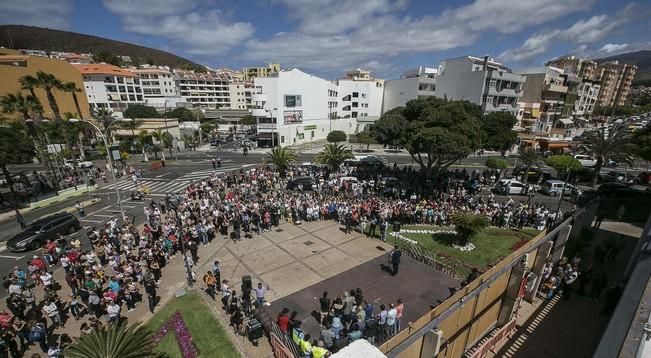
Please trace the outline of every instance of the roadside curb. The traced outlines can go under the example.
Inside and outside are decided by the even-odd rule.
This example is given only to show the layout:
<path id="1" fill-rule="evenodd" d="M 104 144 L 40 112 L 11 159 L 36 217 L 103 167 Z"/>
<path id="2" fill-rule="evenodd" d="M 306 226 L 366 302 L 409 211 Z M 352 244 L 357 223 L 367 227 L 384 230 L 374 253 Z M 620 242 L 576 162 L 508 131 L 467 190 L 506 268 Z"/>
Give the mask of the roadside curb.
<path id="1" fill-rule="evenodd" d="M 83 192 L 78 195 L 72 196 L 67 197 L 63 199 L 50 202 L 46 205 L 36 207 L 21 209 L 18 211 L 22 214 L 25 214 L 37 209 L 47 208 L 48 207 L 66 200 L 69 200 L 83 195 L 87 195 L 89 192 Z M 15 211 L 11 211 L 0 215 L 0 222 L 7 221 L 11 219 L 16 219 Z M 94 204 L 102 200 L 100 199 L 101 198 L 95 198 L 81 202 L 82 206 L 86 207 L 86 206 Z M 59 213 L 65 211 L 70 213 L 76 211 L 73 206 L 71 207 L 65 208 L 53 213 Z M 67 210 L 72 210 L 68 212 Z"/>

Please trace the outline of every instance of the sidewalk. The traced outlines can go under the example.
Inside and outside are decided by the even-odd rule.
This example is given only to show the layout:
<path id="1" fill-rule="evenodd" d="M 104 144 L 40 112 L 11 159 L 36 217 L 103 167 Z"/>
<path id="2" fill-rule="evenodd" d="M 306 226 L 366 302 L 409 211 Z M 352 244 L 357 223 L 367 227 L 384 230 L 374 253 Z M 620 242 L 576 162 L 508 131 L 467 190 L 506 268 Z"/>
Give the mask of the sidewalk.
<path id="1" fill-rule="evenodd" d="M 88 195 L 98 189 L 98 184 L 89 188 L 85 185 L 77 187 L 77 189 L 71 188 L 59 191 L 59 194 L 37 202 L 30 203 L 28 208 L 19 209 L 20 213 L 24 214 L 36 209 L 44 208 L 60 202 L 85 195 Z M 15 218 L 15 211 L 9 211 L 4 213 L 0 213 L 0 222 Z"/>

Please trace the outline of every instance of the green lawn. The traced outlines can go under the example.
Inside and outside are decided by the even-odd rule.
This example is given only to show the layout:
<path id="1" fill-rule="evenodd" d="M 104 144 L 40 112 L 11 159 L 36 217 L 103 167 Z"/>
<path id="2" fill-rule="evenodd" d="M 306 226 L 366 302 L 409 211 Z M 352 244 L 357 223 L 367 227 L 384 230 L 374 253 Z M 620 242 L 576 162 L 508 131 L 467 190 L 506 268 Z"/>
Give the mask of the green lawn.
<path id="1" fill-rule="evenodd" d="M 466 253 L 454 248 L 449 244 L 455 240 L 454 234 L 441 234 L 437 235 L 425 234 L 402 234 L 406 237 L 418 241 L 419 245 L 438 254 L 453 260 L 461 262 L 468 266 L 476 267 L 482 270 L 498 262 L 512 252 L 512 247 L 518 242 L 522 240 L 528 240 L 534 237 L 538 233 L 535 229 L 526 228 L 520 231 L 497 228 L 489 228 L 474 236 L 471 241 L 477 248 Z M 449 228 L 418 226 L 405 226 L 404 229 L 425 230 L 439 231 L 440 230 L 450 230 Z"/>
<path id="2" fill-rule="evenodd" d="M 159 311 L 154 316 L 146 325 L 147 328 L 153 331 L 155 335 L 163 324 L 165 324 L 174 313 L 179 310 L 191 334 L 200 356 L 205 357 L 218 357 L 231 358 L 240 357 L 239 353 L 230 340 L 226 332 L 198 292 L 190 292 L 186 295 L 178 298 L 174 298 Z M 169 332 L 159 343 L 158 351 L 166 353 L 171 358 L 182 357 L 173 332 Z"/>

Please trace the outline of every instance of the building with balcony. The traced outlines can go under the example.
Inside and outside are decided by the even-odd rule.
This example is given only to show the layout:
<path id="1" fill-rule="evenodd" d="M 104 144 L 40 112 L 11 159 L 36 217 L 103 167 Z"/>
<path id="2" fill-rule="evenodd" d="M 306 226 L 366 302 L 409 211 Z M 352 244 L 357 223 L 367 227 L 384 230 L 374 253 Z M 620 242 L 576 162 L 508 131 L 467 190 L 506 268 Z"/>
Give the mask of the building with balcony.
<path id="1" fill-rule="evenodd" d="M 74 67 L 81 73 L 88 102 L 90 105 L 91 109 L 108 109 L 112 111 L 122 112 L 131 104 L 140 104 L 144 103 L 144 98 L 139 76 L 130 71 L 110 64 L 75 64 Z"/>
<path id="2" fill-rule="evenodd" d="M 582 59 L 575 56 L 563 56 L 547 62 L 545 65 L 557 68 L 562 69 L 564 73 L 572 73 L 574 74 L 583 80 L 593 80 L 598 66 L 597 62 L 590 60 L 586 59 Z"/>
<path id="3" fill-rule="evenodd" d="M 549 133 L 550 131 L 562 116 L 566 96 L 568 91 L 567 80 L 567 76 L 561 69 L 553 67 L 548 66 L 543 67 L 524 69 L 515 71 L 526 78 L 520 101 L 527 104 L 539 103 L 539 117 L 535 119 L 532 127 L 523 125 L 523 127 L 537 134 L 542 134 Z"/>
<path id="4" fill-rule="evenodd" d="M 382 113 L 397 107 L 404 106 L 409 100 L 436 95 L 435 94 L 437 77 L 436 77 L 438 69 L 430 67 L 425 67 L 421 66 L 417 68 L 405 71 L 399 79 L 389 80 L 384 81 L 384 89 L 382 109 Z"/>
<path id="5" fill-rule="evenodd" d="M 443 61 L 439 65 L 436 77 L 436 88 L 434 93 L 436 97 L 454 100 L 466 100 L 479 105 L 485 113 L 506 111 L 515 115 L 518 111 L 518 103 L 522 94 L 522 90 L 526 79 L 519 74 L 514 73 L 506 66 L 488 57 L 481 58 L 470 56 L 464 56 Z"/>
<path id="6" fill-rule="evenodd" d="M 267 77 L 272 76 L 278 73 L 281 69 L 280 64 L 274 63 L 270 63 L 264 67 L 248 67 L 242 69 L 242 77 L 244 81 L 251 81 L 257 77 Z"/>
<path id="7" fill-rule="evenodd" d="M 325 139 L 329 132 L 333 130 L 341 130 L 348 134 L 356 133 L 358 129 L 356 118 L 338 118 L 339 86 L 335 83 L 303 72 L 298 69 L 282 70 L 276 75 L 269 77 L 257 77 L 253 79 L 254 91 L 251 96 L 253 108 L 252 113 L 257 122 L 257 140 L 259 146 L 283 146 L 300 144 Z M 351 103 L 354 86 L 350 85 Z"/>
<path id="8" fill-rule="evenodd" d="M 166 69 L 154 67 L 143 68 L 131 69 L 131 71 L 140 78 L 140 81 L 143 92 L 143 96 L 146 98 L 159 97 L 173 97 L 178 96 L 173 73 Z"/>
<path id="9" fill-rule="evenodd" d="M 599 81 L 601 88 L 599 95 L 598 102 L 599 106 L 605 107 L 616 106 L 621 106 L 625 105 L 633 80 L 637 70 L 637 66 L 619 63 L 617 60 L 598 64 L 597 70 L 592 79 Z"/>
<path id="10" fill-rule="evenodd" d="M 241 93 L 245 92 L 244 84 L 239 81 L 232 70 L 223 69 L 204 72 L 199 72 L 180 70 L 174 70 L 174 80 L 180 96 L 185 98 L 190 103 L 194 106 L 204 109 L 238 109 L 238 98 L 231 98 L 231 94 Z M 241 88 L 232 85 L 240 82 Z M 241 94 L 241 98 L 245 99 L 245 94 Z"/>
<path id="11" fill-rule="evenodd" d="M 0 97 L 11 93 L 22 92 L 23 96 L 27 96 L 29 92 L 21 89 L 19 81 L 20 78 L 27 75 L 35 76 L 38 71 L 55 74 L 57 78 L 64 82 L 71 82 L 75 83 L 77 88 L 85 90 L 82 76 L 73 65 L 65 61 L 41 56 L 35 56 L 23 55 L 18 51 L 4 48 L 0 48 Z M 52 91 L 55 98 L 61 114 L 68 112 L 73 113 L 78 113 L 72 94 L 60 91 Z M 35 88 L 34 92 L 43 107 L 43 116 L 47 118 L 54 118 L 54 114 L 52 109 L 49 104 L 45 90 L 41 88 Z M 90 114 L 88 101 L 86 95 L 81 93 L 77 95 L 80 113 L 83 118 L 89 118 Z M 23 119 L 21 114 L 17 113 L 3 113 L 3 116 L 13 119 Z"/>
<path id="12" fill-rule="evenodd" d="M 601 87 L 598 81 L 584 80 L 577 87 L 576 93 L 577 97 L 574 103 L 572 115 L 576 118 L 589 118 L 592 114 L 597 103 Z"/>

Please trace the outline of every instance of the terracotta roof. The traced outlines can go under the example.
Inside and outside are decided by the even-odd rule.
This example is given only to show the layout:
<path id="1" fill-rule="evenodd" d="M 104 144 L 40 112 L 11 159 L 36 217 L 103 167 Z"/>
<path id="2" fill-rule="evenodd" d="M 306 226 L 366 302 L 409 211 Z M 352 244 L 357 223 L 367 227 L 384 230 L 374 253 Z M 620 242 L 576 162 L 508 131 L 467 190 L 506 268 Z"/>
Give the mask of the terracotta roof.
<path id="1" fill-rule="evenodd" d="M 86 75 L 98 74 L 129 77 L 137 77 L 134 73 L 116 66 L 108 64 L 73 64 L 73 66 L 83 74 Z"/>

